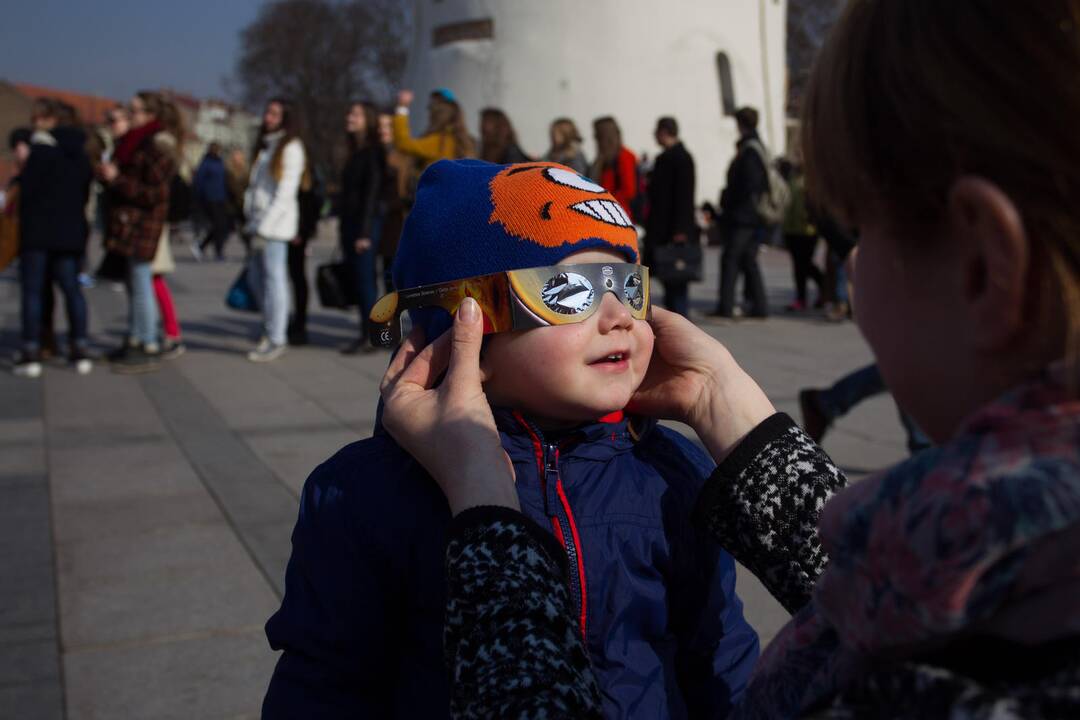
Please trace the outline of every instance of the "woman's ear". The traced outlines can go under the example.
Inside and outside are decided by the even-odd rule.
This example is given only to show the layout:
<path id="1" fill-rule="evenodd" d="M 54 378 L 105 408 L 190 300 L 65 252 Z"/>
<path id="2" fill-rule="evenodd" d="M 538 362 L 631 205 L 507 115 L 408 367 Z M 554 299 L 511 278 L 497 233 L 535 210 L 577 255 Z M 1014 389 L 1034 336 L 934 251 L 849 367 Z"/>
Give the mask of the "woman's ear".
<path id="1" fill-rule="evenodd" d="M 961 302 L 978 351 L 995 350 L 1008 345 L 1023 329 L 1030 258 L 1029 242 L 1020 213 L 1009 197 L 995 184 L 977 176 L 963 176 L 956 180 L 950 189 L 948 209 L 951 239 L 958 246 L 962 275 Z"/>

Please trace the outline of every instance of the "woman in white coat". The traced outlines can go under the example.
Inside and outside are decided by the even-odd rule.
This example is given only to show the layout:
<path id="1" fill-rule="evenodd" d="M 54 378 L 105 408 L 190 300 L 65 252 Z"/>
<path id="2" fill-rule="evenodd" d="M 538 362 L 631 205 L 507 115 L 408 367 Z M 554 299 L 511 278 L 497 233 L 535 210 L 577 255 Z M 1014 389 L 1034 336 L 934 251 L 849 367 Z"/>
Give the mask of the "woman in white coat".
<path id="1" fill-rule="evenodd" d="M 305 151 L 298 134 L 295 109 L 290 102 L 276 97 L 267 103 L 253 161 L 244 203 L 246 222 L 245 233 L 252 241 L 249 275 L 254 281 L 255 291 L 261 299 L 264 329 L 263 336 L 247 357 L 254 362 L 267 362 L 277 359 L 285 351 L 289 301 L 287 271 L 287 252 L 289 243 L 297 236 L 299 219 L 298 190 L 306 163 Z"/>

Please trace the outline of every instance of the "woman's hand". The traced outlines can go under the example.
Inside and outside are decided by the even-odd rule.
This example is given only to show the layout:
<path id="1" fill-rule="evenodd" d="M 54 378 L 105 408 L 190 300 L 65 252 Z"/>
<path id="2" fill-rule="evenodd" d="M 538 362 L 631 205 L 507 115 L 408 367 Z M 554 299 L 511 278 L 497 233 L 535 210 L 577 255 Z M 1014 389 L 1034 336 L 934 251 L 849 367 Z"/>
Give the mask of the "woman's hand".
<path id="1" fill-rule="evenodd" d="M 398 92 L 397 99 L 397 106 L 407 108 L 411 105 L 414 98 L 414 94 L 412 90 L 407 89 L 403 89 Z"/>
<path id="2" fill-rule="evenodd" d="M 110 184 L 118 177 L 119 173 L 117 166 L 112 163 L 102 163 L 99 167 L 98 172 L 99 176 L 105 183 Z"/>
<path id="3" fill-rule="evenodd" d="M 357 254 L 363 254 L 372 248 L 373 244 L 371 239 L 367 238 L 362 238 L 354 241 L 354 249 Z"/>
<path id="4" fill-rule="evenodd" d="M 480 308 L 472 298 L 466 298 L 455 317 L 453 329 L 423 349 L 423 333 L 417 330 L 405 341 L 383 377 L 380 389 L 384 403 L 383 423 L 391 436 L 431 474 L 445 494 L 453 514 L 478 505 L 494 505 L 519 509 L 512 465 L 502 447 L 493 416 L 483 390 L 479 358 L 483 335 Z M 446 376 L 437 387 L 433 387 L 445 370 Z"/>
<path id="5" fill-rule="evenodd" d="M 693 428 L 719 464 L 747 434 L 763 421 L 775 413 L 775 409 L 758 385 L 746 374 L 723 345 L 680 315 L 654 306 L 650 322 L 656 338 L 653 354 L 647 374 L 628 406 L 629 411 L 647 416 L 684 422 Z"/>

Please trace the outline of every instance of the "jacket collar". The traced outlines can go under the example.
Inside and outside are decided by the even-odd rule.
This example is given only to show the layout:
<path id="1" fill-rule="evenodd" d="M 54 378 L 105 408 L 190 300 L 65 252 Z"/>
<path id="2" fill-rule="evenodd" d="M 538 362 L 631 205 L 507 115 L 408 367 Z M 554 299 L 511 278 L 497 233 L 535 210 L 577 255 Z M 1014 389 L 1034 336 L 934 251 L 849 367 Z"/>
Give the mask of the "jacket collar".
<path id="1" fill-rule="evenodd" d="M 35 130 L 31 137 L 31 145 L 37 144 L 42 145 L 46 145 L 55 147 L 58 143 L 54 136 L 50 132 L 43 130 Z"/>
<path id="2" fill-rule="evenodd" d="M 554 432 L 542 430 L 535 421 L 518 411 L 506 408 L 493 408 L 493 412 L 504 448 L 513 460 L 533 458 L 552 446 L 557 446 L 562 458 L 582 458 L 602 461 L 628 451 L 656 425 L 655 421 L 626 416 L 621 411 L 605 418 L 585 423 L 563 431 Z"/>
<path id="3" fill-rule="evenodd" d="M 737 142 L 737 148 L 741 149 L 751 142 L 756 141 L 760 142 L 760 137 L 757 131 L 753 130 L 741 136 Z"/>

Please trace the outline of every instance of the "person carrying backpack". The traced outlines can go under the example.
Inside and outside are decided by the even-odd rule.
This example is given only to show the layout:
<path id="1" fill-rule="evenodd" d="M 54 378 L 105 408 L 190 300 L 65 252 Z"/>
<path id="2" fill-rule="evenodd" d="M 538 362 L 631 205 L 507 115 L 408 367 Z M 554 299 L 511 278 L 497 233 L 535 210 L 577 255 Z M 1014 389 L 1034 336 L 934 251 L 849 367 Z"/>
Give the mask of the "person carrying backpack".
<path id="1" fill-rule="evenodd" d="M 767 294 L 758 261 L 758 251 L 769 227 L 780 223 L 786 210 L 787 186 L 772 167 L 768 152 L 757 132 L 759 114 L 754 108 L 744 107 L 735 113 L 740 138 L 736 146 L 737 152 L 728 169 L 727 183 L 721 198 L 722 218 L 726 240 L 722 256 L 719 304 L 711 315 L 726 318 L 734 317 L 735 284 L 740 271 L 745 277 L 751 317 L 764 318 L 769 314 Z"/>

